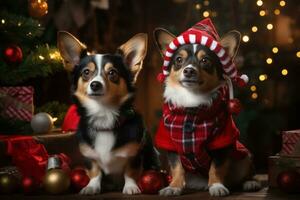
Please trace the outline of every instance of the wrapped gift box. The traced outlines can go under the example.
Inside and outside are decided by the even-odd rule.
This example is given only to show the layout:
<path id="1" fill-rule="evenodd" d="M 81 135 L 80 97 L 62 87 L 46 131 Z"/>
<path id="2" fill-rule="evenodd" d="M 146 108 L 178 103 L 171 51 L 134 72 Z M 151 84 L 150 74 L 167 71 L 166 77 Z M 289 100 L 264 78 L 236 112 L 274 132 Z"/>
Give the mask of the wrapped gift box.
<path id="1" fill-rule="evenodd" d="M 34 91 L 33 87 L 27 87 L 23 86 L 25 87 L 0 87 L 0 115 L 5 118 L 16 119 L 26 121 L 30 121 L 33 115 L 33 108 L 34 110 L 33 101 L 33 97 Z"/>
<path id="2" fill-rule="evenodd" d="M 285 131 L 282 132 L 282 148 L 280 154 L 280 155 L 285 156 L 299 156 L 300 158 L 300 128 L 299 130 Z"/>
<path id="3" fill-rule="evenodd" d="M 77 138 L 73 132 L 64 133 L 58 132 L 52 132 L 52 133 L 41 135 L 31 136 L 35 140 L 39 143 L 44 145 L 49 155 L 64 153 L 65 154 L 71 159 L 71 167 L 79 166 L 84 164 L 84 159 L 81 155 L 78 147 L 78 143 Z M 11 157 L 7 155 L 7 140 L 9 136 L 2 136 L 0 134 L 0 167 L 11 166 L 13 165 Z M 13 136 L 12 137 L 16 138 L 19 136 Z M 18 137 L 22 137 L 24 136 L 20 136 Z"/>
<path id="4" fill-rule="evenodd" d="M 278 155 L 274 156 L 270 156 L 268 161 L 269 161 L 268 171 L 269 183 L 269 187 L 273 187 L 271 188 L 277 187 L 277 176 L 278 176 L 280 172 L 285 171 L 283 170 L 296 169 L 300 174 L 300 157 L 287 156 L 283 156 Z"/>

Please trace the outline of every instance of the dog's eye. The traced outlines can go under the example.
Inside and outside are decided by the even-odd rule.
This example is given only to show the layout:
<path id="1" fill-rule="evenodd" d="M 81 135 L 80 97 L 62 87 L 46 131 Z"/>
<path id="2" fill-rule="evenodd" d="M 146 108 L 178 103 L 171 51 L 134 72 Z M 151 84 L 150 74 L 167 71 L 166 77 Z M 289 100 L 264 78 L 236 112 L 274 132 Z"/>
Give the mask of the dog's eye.
<path id="1" fill-rule="evenodd" d="M 201 66 L 204 67 L 209 67 L 211 65 L 211 61 L 207 58 L 203 58 L 199 61 Z"/>
<path id="2" fill-rule="evenodd" d="M 206 58 L 202 58 L 200 61 L 201 63 L 206 64 L 208 61 L 208 59 Z"/>
<path id="3" fill-rule="evenodd" d="M 84 80 L 88 80 L 90 77 L 92 73 L 91 72 L 89 69 L 84 69 L 82 72 L 82 76 Z"/>
<path id="4" fill-rule="evenodd" d="M 109 70 L 107 74 L 110 81 L 111 80 L 113 82 L 117 82 L 119 80 L 119 76 L 118 72 L 114 69 L 110 69 L 112 70 Z"/>
<path id="5" fill-rule="evenodd" d="M 179 56 L 179 57 L 176 58 L 176 63 L 178 64 L 182 64 L 183 62 L 183 58 Z"/>

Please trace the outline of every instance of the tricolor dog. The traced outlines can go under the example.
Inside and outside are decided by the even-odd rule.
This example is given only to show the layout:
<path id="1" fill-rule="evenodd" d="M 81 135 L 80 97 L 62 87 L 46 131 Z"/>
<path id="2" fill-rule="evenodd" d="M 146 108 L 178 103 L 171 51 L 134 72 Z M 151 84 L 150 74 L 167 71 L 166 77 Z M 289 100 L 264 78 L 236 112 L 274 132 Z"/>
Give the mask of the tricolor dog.
<path id="1" fill-rule="evenodd" d="M 163 115 L 156 136 L 156 145 L 160 148 L 166 150 L 171 172 L 173 178 L 169 186 L 160 191 L 160 195 L 180 195 L 184 188 L 201 189 L 208 189 L 211 196 L 224 196 L 229 194 L 229 187 L 241 186 L 245 191 L 256 190 L 260 187 L 259 183 L 252 179 L 253 169 L 249 151 L 239 142 L 239 132 L 232 118 L 232 114 L 239 110 L 238 100 L 233 98 L 232 82 L 240 86 L 245 85 L 248 80 L 246 75 L 239 75 L 233 60 L 237 52 L 240 41 L 240 33 L 233 30 L 220 39 L 210 19 L 207 18 L 201 21 L 177 37 L 162 28 L 155 29 L 154 36 L 164 60 L 161 73 L 157 78 L 164 83 L 164 96 Z"/>
<path id="2" fill-rule="evenodd" d="M 82 189 L 79 193 L 88 195 L 100 193 L 101 189 L 101 179 L 106 174 L 118 174 L 124 177 L 125 183 L 123 189 L 123 194 L 137 194 L 141 192 L 136 182 L 144 166 L 151 167 L 152 160 L 156 158 L 156 155 L 150 139 L 147 135 L 142 118 L 133 108 L 132 104 L 135 91 L 135 83 L 142 66 L 147 50 L 147 35 L 141 33 L 136 35 L 117 49 L 116 53 L 112 54 L 101 54 L 97 53 L 93 54 L 88 53 L 86 46 L 68 32 L 58 32 L 58 47 L 66 69 L 71 72 L 72 78 L 72 95 L 77 106 L 80 119 L 78 129 L 76 133 L 79 139 L 81 153 L 89 160 L 90 164 L 89 174 L 91 179 L 87 186 Z"/>

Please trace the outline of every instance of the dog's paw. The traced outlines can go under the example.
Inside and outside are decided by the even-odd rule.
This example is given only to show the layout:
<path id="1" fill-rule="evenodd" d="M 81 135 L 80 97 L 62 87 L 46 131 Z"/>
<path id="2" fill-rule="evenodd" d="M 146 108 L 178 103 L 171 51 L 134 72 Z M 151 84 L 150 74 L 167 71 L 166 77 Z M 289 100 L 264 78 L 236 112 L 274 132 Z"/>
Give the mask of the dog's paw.
<path id="1" fill-rule="evenodd" d="M 164 196 L 176 196 L 181 195 L 182 191 L 182 188 L 167 186 L 169 187 L 166 187 L 164 188 L 159 191 L 159 195 Z"/>
<path id="2" fill-rule="evenodd" d="M 229 191 L 223 184 L 219 183 L 216 183 L 212 184 L 209 188 L 209 192 L 211 196 L 217 196 L 215 197 L 225 196 L 229 195 L 230 192 Z"/>
<path id="3" fill-rule="evenodd" d="M 261 187 L 261 183 L 257 181 L 253 180 L 250 180 L 243 183 L 243 191 L 256 191 L 260 189 Z"/>
<path id="4" fill-rule="evenodd" d="M 87 186 L 85 187 L 81 190 L 79 194 L 84 195 L 92 195 L 99 194 L 101 191 L 100 187 L 97 187 Z"/>
<path id="5" fill-rule="evenodd" d="M 79 194 L 86 195 L 92 195 L 99 194 L 101 192 L 101 188 L 99 176 L 92 178 L 86 187 L 85 187 L 81 190 Z"/>
<path id="6" fill-rule="evenodd" d="M 141 192 L 141 191 L 137 185 L 125 185 L 123 189 L 123 194 L 127 194 L 129 195 L 140 194 Z"/>

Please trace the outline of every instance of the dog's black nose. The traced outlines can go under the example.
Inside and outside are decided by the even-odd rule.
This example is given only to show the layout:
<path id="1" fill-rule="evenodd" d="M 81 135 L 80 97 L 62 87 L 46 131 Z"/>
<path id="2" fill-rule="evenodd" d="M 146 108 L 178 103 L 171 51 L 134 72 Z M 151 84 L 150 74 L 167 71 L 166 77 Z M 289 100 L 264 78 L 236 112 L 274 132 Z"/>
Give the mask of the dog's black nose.
<path id="1" fill-rule="evenodd" d="M 95 92 L 100 90 L 101 88 L 102 90 L 102 84 L 98 81 L 93 81 L 90 85 L 91 89 Z"/>
<path id="2" fill-rule="evenodd" d="M 190 67 L 186 68 L 183 70 L 184 77 L 185 76 L 187 78 L 191 78 L 195 76 L 196 76 L 197 73 L 195 69 Z"/>

